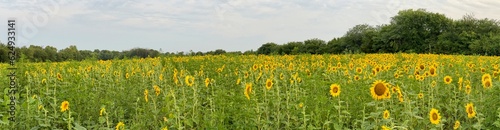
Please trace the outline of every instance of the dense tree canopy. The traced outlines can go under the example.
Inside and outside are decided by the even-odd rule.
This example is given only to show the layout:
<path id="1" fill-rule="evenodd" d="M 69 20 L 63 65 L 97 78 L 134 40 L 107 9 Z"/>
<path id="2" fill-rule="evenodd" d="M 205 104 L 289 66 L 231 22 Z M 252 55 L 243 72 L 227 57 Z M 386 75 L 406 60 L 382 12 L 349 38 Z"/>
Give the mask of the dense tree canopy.
<path id="1" fill-rule="evenodd" d="M 471 15 L 465 15 L 463 18 L 456 20 L 449 18 L 442 14 L 430 12 L 423 9 L 409 9 L 400 11 L 397 15 L 392 17 L 389 24 L 380 25 L 374 26 L 366 24 L 357 25 L 351 28 L 341 37 L 334 38 L 329 41 L 325 41 L 315 38 L 302 41 L 294 41 L 281 44 L 270 42 L 264 44 L 255 51 L 253 50 L 243 52 L 227 52 L 222 49 L 206 52 L 193 52 L 187 53 L 181 52 L 173 53 L 167 52 L 163 54 L 153 49 L 135 48 L 121 52 L 117 51 L 103 50 L 79 50 L 73 45 L 60 50 L 51 46 L 44 47 L 33 45 L 14 48 L 17 52 L 17 57 L 27 61 L 35 62 L 58 61 L 75 60 L 79 61 L 87 59 L 109 60 L 114 59 L 156 57 L 162 55 L 207 55 L 234 54 L 238 55 L 259 54 L 322 54 L 329 53 L 333 54 L 346 53 L 386 53 L 403 52 L 449 54 L 461 54 L 500 55 L 500 23 L 492 19 L 478 19 Z M 6 44 L 0 42 L 0 62 L 9 62 L 8 55 L 9 50 Z"/>

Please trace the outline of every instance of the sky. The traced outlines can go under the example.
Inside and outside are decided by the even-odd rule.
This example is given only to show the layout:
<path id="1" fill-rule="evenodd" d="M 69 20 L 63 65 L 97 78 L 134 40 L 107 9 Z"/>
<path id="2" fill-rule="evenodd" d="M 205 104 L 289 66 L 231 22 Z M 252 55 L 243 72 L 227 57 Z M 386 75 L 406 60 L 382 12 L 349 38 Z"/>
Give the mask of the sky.
<path id="1" fill-rule="evenodd" d="M 159 50 L 163 52 L 180 52 L 199 51 L 203 52 L 221 49 L 228 51 L 240 51 L 255 50 L 265 43 L 271 42 L 282 44 L 293 41 L 303 41 L 309 39 L 316 38 L 327 41 L 343 35 L 351 28 L 359 24 L 380 25 L 389 23 L 391 17 L 395 16 L 399 10 L 423 8 L 430 12 L 441 13 L 452 19 L 459 19 L 468 14 L 472 14 L 477 18 L 500 19 L 500 0 L 494 0 L 335 0 L 176 0 L 88 0 L 80 1 L 58 0 L 0 0 L 0 31 L 0 42 L 7 43 L 7 20 L 12 18 L 16 19 L 16 25 L 17 37 L 16 46 L 38 45 L 43 47 L 50 46 L 62 49 L 75 44 L 79 50 L 95 50 L 93 49 L 122 51 L 138 47 Z"/>

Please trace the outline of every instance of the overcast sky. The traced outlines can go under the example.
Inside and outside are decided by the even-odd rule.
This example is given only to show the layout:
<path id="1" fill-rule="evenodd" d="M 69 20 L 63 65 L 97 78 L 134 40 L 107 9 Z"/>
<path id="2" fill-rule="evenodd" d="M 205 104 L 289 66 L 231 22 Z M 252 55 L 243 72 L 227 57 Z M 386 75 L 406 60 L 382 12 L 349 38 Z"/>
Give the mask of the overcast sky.
<path id="1" fill-rule="evenodd" d="M 494 0 L 360 0 L 263 0 L 139 0 L 124 1 L 120 0 L 85 0 L 81 2 L 64 0 L 28 0 L 0 0 L 0 36 L 0 41 L 6 44 L 7 36 L 7 19 L 13 17 L 17 19 L 18 42 L 17 46 L 33 45 L 46 46 L 53 46 L 59 49 L 65 48 L 71 45 L 76 45 L 79 50 L 86 50 L 103 49 L 120 51 L 138 47 L 160 50 L 164 52 L 193 51 L 200 51 L 204 52 L 217 49 L 223 49 L 227 51 L 238 51 L 255 50 L 264 43 L 271 42 L 282 44 L 292 41 L 302 41 L 313 38 L 317 38 L 328 41 L 335 37 L 340 37 L 350 28 L 359 24 L 381 25 L 389 23 L 391 17 L 397 14 L 398 10 L 423 8 L 428 11 L 441 13 L 453 19 L 459 19 L 466 14 L 473 14 L 477 18 L 500 19 L 500 0 Z"/>

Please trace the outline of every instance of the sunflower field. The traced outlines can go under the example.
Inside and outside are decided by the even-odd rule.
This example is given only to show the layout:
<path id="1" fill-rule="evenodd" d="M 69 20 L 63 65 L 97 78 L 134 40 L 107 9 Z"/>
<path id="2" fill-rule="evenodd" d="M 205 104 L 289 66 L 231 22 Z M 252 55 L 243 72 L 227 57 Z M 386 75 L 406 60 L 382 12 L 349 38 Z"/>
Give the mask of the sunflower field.
<path id="1" fill-rule="evenodd" d="M 18 88 L 15 122 L 9 121 L 7 87 L 10 80 L 6 77 L 0 79 L 4 96 L 0 100 L 0 129 L 103 129 L 148 129 L 152 130 L 181 129 L 500 129 L 500 68 L 500 57 L 451 55 L 413 54 L 394 54 L 301 55 L 269 56 L 257 55 L 184 56 L 98 61 L 31 63 L 17 63 L 17 80 Z M 8 75 L 7 64 L 1 64 L 1 75 Z"/>

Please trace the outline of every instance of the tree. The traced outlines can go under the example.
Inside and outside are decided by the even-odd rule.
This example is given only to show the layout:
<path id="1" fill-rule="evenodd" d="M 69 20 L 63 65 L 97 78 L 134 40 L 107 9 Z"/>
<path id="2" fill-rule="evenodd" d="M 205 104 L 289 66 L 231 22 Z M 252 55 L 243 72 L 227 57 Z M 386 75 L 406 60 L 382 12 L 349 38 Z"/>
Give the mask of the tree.
<path id="1" fill-rule="evenodd" d="M 390 33 L 387 41 L 390 41 L 391 46 L 397 51 L 414 51 L 418 53 L 428 52 L 437 41 L 439 35 L 448 29 L 452 21 L 452 20 L 446 17 L 442 14 L 428 12 L 423 9 L 414 10 L 410 9 L 406 10 L 399 11 L 398 15 L 392 17 L 391 21 L 391 25 L 386 33 Z"/>
<path id="2" fill-rule="evenodd" d="M 263 44 L 262 46 L 257 49 L 257 53 L 259 54 L 263 54 L 268 55 L 272 53 L 273 52 L 277 52 L 276 46 L 279 46 L 276 44 L 271 42 L 269 43 Z"/>
<path id="3" fill-rule="evenodd" d="M 324 53 L 324 51 L 320 49 L 325 48 L 323 47 L 327 45 L 326 44 L 325 41 L 321 40 L 317 38 L 312 38 L 314 39 L 309 39 L 304 41 L 304 49 L 303 47 L 304 51 L 302 52 L 310 54 L 320 54 Z"/>

